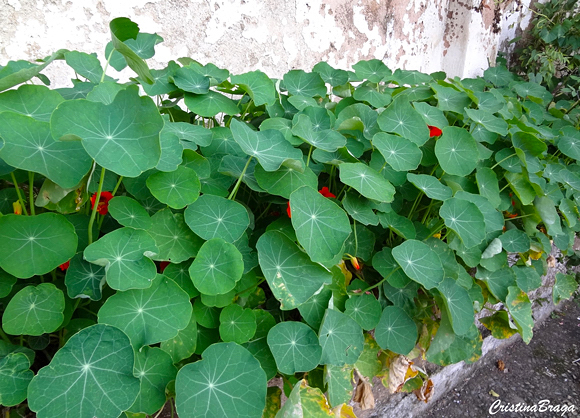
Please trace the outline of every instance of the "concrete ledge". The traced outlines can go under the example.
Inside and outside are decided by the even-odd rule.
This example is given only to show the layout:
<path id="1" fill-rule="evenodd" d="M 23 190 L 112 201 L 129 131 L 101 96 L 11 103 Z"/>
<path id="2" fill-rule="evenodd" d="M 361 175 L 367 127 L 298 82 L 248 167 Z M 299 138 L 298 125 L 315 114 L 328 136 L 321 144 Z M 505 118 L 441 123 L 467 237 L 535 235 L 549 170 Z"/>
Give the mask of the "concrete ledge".
<path id="1" fill-rule="evenodd" d="M 490 314 L 485 308 L 475 318 L 484 338 L 481 359 L 471 365 L 462 362 L 444 367 L 440 367 L 430 363 L 422 362 L 421 366 L 427 370 L 434 385 L 434 391 L 429 403 L 422 402 L 412 393 L 402 393 L 390 394 L 376 377 L 373 382 L 373 392 L 376 403 L 375 409 L 362 411 L 357 404 L 353 404 L 355 414 L 359 418 L 376 418 L 383 417 L 408 418 L 420 416 L 440 398 L 460 384 L 478 368 L 481 361 L 485 356 L 496 351 L 500 348 L 508 346 L 521 339 L 519 333 L 508 339 L 499 340 L 491 336 L 489 331 L 482 326 L 477 320 Z M 542 277 L 542 285 L 537 289 L 528 293 L 532 306 L 532 311 L 536 329 L 556 308 L 552 301 L 552 290 L 557 272 L 567 273 L 566 258 L 553 246 L 551 255 L 556 259 L 555 267 L 549 268 L 547 274 Z"/>

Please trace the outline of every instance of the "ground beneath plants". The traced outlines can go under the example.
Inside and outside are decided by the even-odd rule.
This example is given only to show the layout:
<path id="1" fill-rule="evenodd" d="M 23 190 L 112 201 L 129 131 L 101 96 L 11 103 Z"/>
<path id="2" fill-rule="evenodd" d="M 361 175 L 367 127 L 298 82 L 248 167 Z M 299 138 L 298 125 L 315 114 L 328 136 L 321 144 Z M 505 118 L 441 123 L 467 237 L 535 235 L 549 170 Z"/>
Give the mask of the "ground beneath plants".
<path id="1" fill-rule="evenodd" d="M 485 417 L 489 416 L 526 418 L 533 417 L 580 416 L 580 298 L 575 300 L 564 302 L 540 325 L 534 329 L 534 335 L 529 345 L 524 344 L 520 339 L 513 344 L 490 353 L 481 360 L 473 375 L 443 397 L 438 399 L 422 416 L 426 418 Z M 501 401 L 502 405 L 522 403 L 530 406 L 546 399 L 550 401 L 550 405 L 569 408 L 575 404 L 575 411 L 561 412 L 498 412 L 492 415 L 489 410 L 494 401 Z"/>

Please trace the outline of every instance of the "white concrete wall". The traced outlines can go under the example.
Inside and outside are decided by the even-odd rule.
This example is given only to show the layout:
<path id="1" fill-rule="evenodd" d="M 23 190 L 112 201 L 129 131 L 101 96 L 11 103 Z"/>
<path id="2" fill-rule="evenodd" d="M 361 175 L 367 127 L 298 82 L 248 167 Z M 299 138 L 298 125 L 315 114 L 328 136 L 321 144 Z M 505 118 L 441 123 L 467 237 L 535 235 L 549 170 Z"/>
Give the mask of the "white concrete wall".
<path id="1" fill-rule="evenodd" d="M 443 70 L 450 76 L 468 77 L 477 75 L 494 62 L 499 46 L 513 37 L 514 30 L 526 24 L 527 7 L 518 6 L 531 0 L 370 0 L 97 0 L 0 0 L 0 65 L 14 59 L 33 59 L 46 56 L 61 48 L 98 53 L 103 61 L 104 48 L 109 39 L 108 22 L 115 17 L 126 16 L 137 22 L 143 32 L 156 32 L 166 40 L 158 46 L 156 56 L 149 61 L 151 68 L 161 68 L 171 59 L 188 56 L 203 63 L 211 62 L 234 73 L 260 69 L 273 77 L 279 77 L 294 67 L 309 71 L 315 63 L 323 60 L 338 68 L 348 69 L 360 59 L 380 58 L 392 69 L 402 68 L 431 72 Z M 64 75 L 57 66 L 44 71 L 57 87 L 66 84 L 72 73 Z M 496 6 L 501 12 L 501 19 L 494 19 Z"/>

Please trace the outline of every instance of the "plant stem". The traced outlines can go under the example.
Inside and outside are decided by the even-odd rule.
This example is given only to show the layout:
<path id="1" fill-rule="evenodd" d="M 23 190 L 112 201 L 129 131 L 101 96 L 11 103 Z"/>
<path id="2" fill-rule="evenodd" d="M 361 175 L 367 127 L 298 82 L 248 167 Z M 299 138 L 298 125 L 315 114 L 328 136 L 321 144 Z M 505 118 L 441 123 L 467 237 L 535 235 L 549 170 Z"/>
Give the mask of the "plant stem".
<path id="1" fill-rule="evenodd" d="M 510 158 L 514 157 L 512 156 L 518 156 L 516 155 L 518 154 L 514 153 L 510 155 L 501 160 L 491 167 L 492 170 L 503 162 Z"/>
<path id="2" fill-rule="evenodd" d="M 115 50 L 115 48 L 113 48 L 110 53 L 108 57 L 101 77 L 100 82 L 101 83 L 104 81 L 105 75 L 109 65 L 110 60 L 112 57 L 113 53 Z"/>
<path id="3" fill-rule="evenodd" d="M 313 146 L 311 145 L 308 153 L 306 165 L 308 168 L 310 160 L 313 149 Z"/>
<path id="4" fill-rule="evenodd" d="M 359 293 L 351 292 L 346 292 L 350 295 L 357 295 L 365 293 L 379 286 L 386 280 L 394 273 L 402 267 L 398 266 L 385 277 L 381 280 L 375 284 L 363 290 Z"/>
<path id="5" fill-rule="evenodd" d="M 234 188 L 228 197 L 228 200 L 232 200 L 234 199 L 237 192 L 241 183 L 243 177 L 253 157 L 251 155 L 247 162 L 235 185 Z"/>
<path id="6" fill-rule="evenodd" d="M 353 230 L 355 241 L 355 257 L 357 256 L 358 250 L 358 240 L 356 228 L 356 220 L 353 219 Z"/>
<path id="7" fill-rule="evenodd" d="M 114 196 L 118 190 L 124 177 L 122 176 L 120 176 L 118 180 L 116 185 L 111 193 L 113 197 Z"/>
<path id="8" fill-rule="evenodd" d="M 11 177 L 17 193 L 18 199 L 23 211 L 24 211 L 24 214 L 28 216 L 28 212 L 27 210 L 22 196 L 16 179 L 14 175 L 14 172 L 11 172 Z"/>
<path id="9" fill-rule="evenodd" d="M 33 191 L 34 185 L 34 172 L 29 171 L 29 197 L 30 211 L 31 215 L 35 215 L 34 196 L 34 189 Z"/>
<path id="10" fill-rule="evenodd" d="M 262 278 L 255 284 L 239 292 L 234 296 L 237 297 L 246 292 L 252 289 L 257 287 L 267 279 L 263 278 Z"/>
<path id="11" fill-rule="evenodd" d="M 13 344 L 12 343 L 9 338 L 7 334 L 3 331 L 2 327 L 0 325 L 0 336 L 3 340 L 9 344 Z"/>
<path id="12" fill-rule="evenodd" d="M 94 205 L 93 206 L 89 222 L 88 229 L 88 244 L 90 245 L 93 241 L 92 230 L 95 219 L 100 198 L 104 181 L 106 170 L 105 168 L 101 167 L 101 172 L 100 179 Z"/>

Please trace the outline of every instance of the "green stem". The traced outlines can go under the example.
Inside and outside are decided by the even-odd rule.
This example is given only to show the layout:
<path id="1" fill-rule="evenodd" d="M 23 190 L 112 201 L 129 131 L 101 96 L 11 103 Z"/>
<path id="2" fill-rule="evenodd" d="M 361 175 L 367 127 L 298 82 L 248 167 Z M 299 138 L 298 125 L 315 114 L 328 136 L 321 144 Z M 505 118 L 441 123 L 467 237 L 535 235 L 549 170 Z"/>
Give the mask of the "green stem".
<path id="1" fill-rule="evenodd" d="M 434 199 L 431 199 L 429 204 L 427 208 L 421 221 L 422 224 L 424 224 L 430 212 L 430 210 L 434 201 Z"/>
<path id="2" fill-rule="evenodd" d="M 51 276 L 53 281 L 56 281 L 57 279 L 56 272 L 54 268 L 52 271 L 51 269 Z"/>
<path id="3" fill-rule="evenodd" d="M 112 57 L 113 53 L 115 50 L 115 48 L 113 48 L 110 53 L 108 57 L 101 77 L 100 82 L 101 83 L 104 81 L 106 72 L 108 68 L 110 60 Z"/>
<path id="4" fill-rule="evenodd" d="M 27 210 L 22 196 L 16 179 L 14 173 L 15 172 L 10 172 L 11 176 L 18 198 L 20 204 L 25 215 L 29 215 Z"/>
<path id="5" fill-rule="evenodd" d="M 410 220 L 412 216 L 424 193 L 420 191 L 414 202 L 411 208 L 407 217 L 408 217 Z"/>
<path id="6" fill-rule="evenodd" d="M 266 207 L 255 220 L 255 222 L 256 222 L 266 215 L 271 205 L 271 203 L 270 201 Z"/>
<path id="7" fill-rule="evenodd" d="M 92 231 L 94 222 L 96 217 L 97 210 L 101 195 L 103 185 L 105 177 L 106 169 L 101 166 L 101 172 L 100 179 L 94 205 L 92 209 L 91 216 L 89 221 L 88 230 L 88 244 L 90 245 L 93 241 Z"/>
<path id="8" fill-rule="evenodd" d="M 311 145 L 308 153 L 306 165 L 308 168 L 310 160 L 313 149 L 313 146 Z"/>
<path id="9" fill-rule="evenodd" d="M 120 176 L 118 180 L 116 185 L 111 193 L 113 197 L 116 193 L 117 192 L 122 182 L 123 178 L 123 176 Z"/>
<path id="10" fill-rule="evenodd" d="M 501 160 L 491 167 L 492 170 L 503 162 L 512 157 L 517 155 L 518 154 L 514 153 L 510 155 Z"/>
<path id="11" fill-rule="evenodd" d="M 509 187 L 510 183 L 509 185 L 509 181 L 505 186 L 500 189 L 499 192 L 500 193 L 508 187 Z"/>
<path id="12" fill-rule="evenodd" d="M 353 219 L 353 230 L 355 241 L 355 256 L 357 255 L 358 251 L 358 240 L 356 228 L 356 220 Z"/>
<path id="13" fill-rule="evenodd" d="M 234 296 L 237 297 L 250 290 L 257 287 L 267 279 L 263 278 L 262 278 L 255 284 L 239 292 Z"/>
<path id="14" fill-rule="evenodd" d="M 34 196 L 34 172 L 29 171 L 29 197 L 30 211 L 31 215 L 35 215 Z"/>
<path id="15" fill-rule="evenodd" d="M 359 293 L 351 292 L 346 292 L 350 295 L 357 295 L 365 293 L 379 286 L 401 267 L 399 266 L 400 267 L 396 267 L 394 270 L 381 280 L 375 284 L 363 290 Z"/>
<path id="16" fill-rule="evenodd" d="M 251 155 L 247 162 L 235 185 L 234 188 L 228 197 L 228 200 L 232 200 L 234 199 L 237 192 L 241 183 L 243 177 L 253 157 Z"/>
<path id="17" fill-rule="evenodd" d="M 3 331 L 2 327 L 0 325 L 0 336 L 3 340 L 9 344 L 13 344 L 12 343 L 9 338 L 7 334 Z"/>

